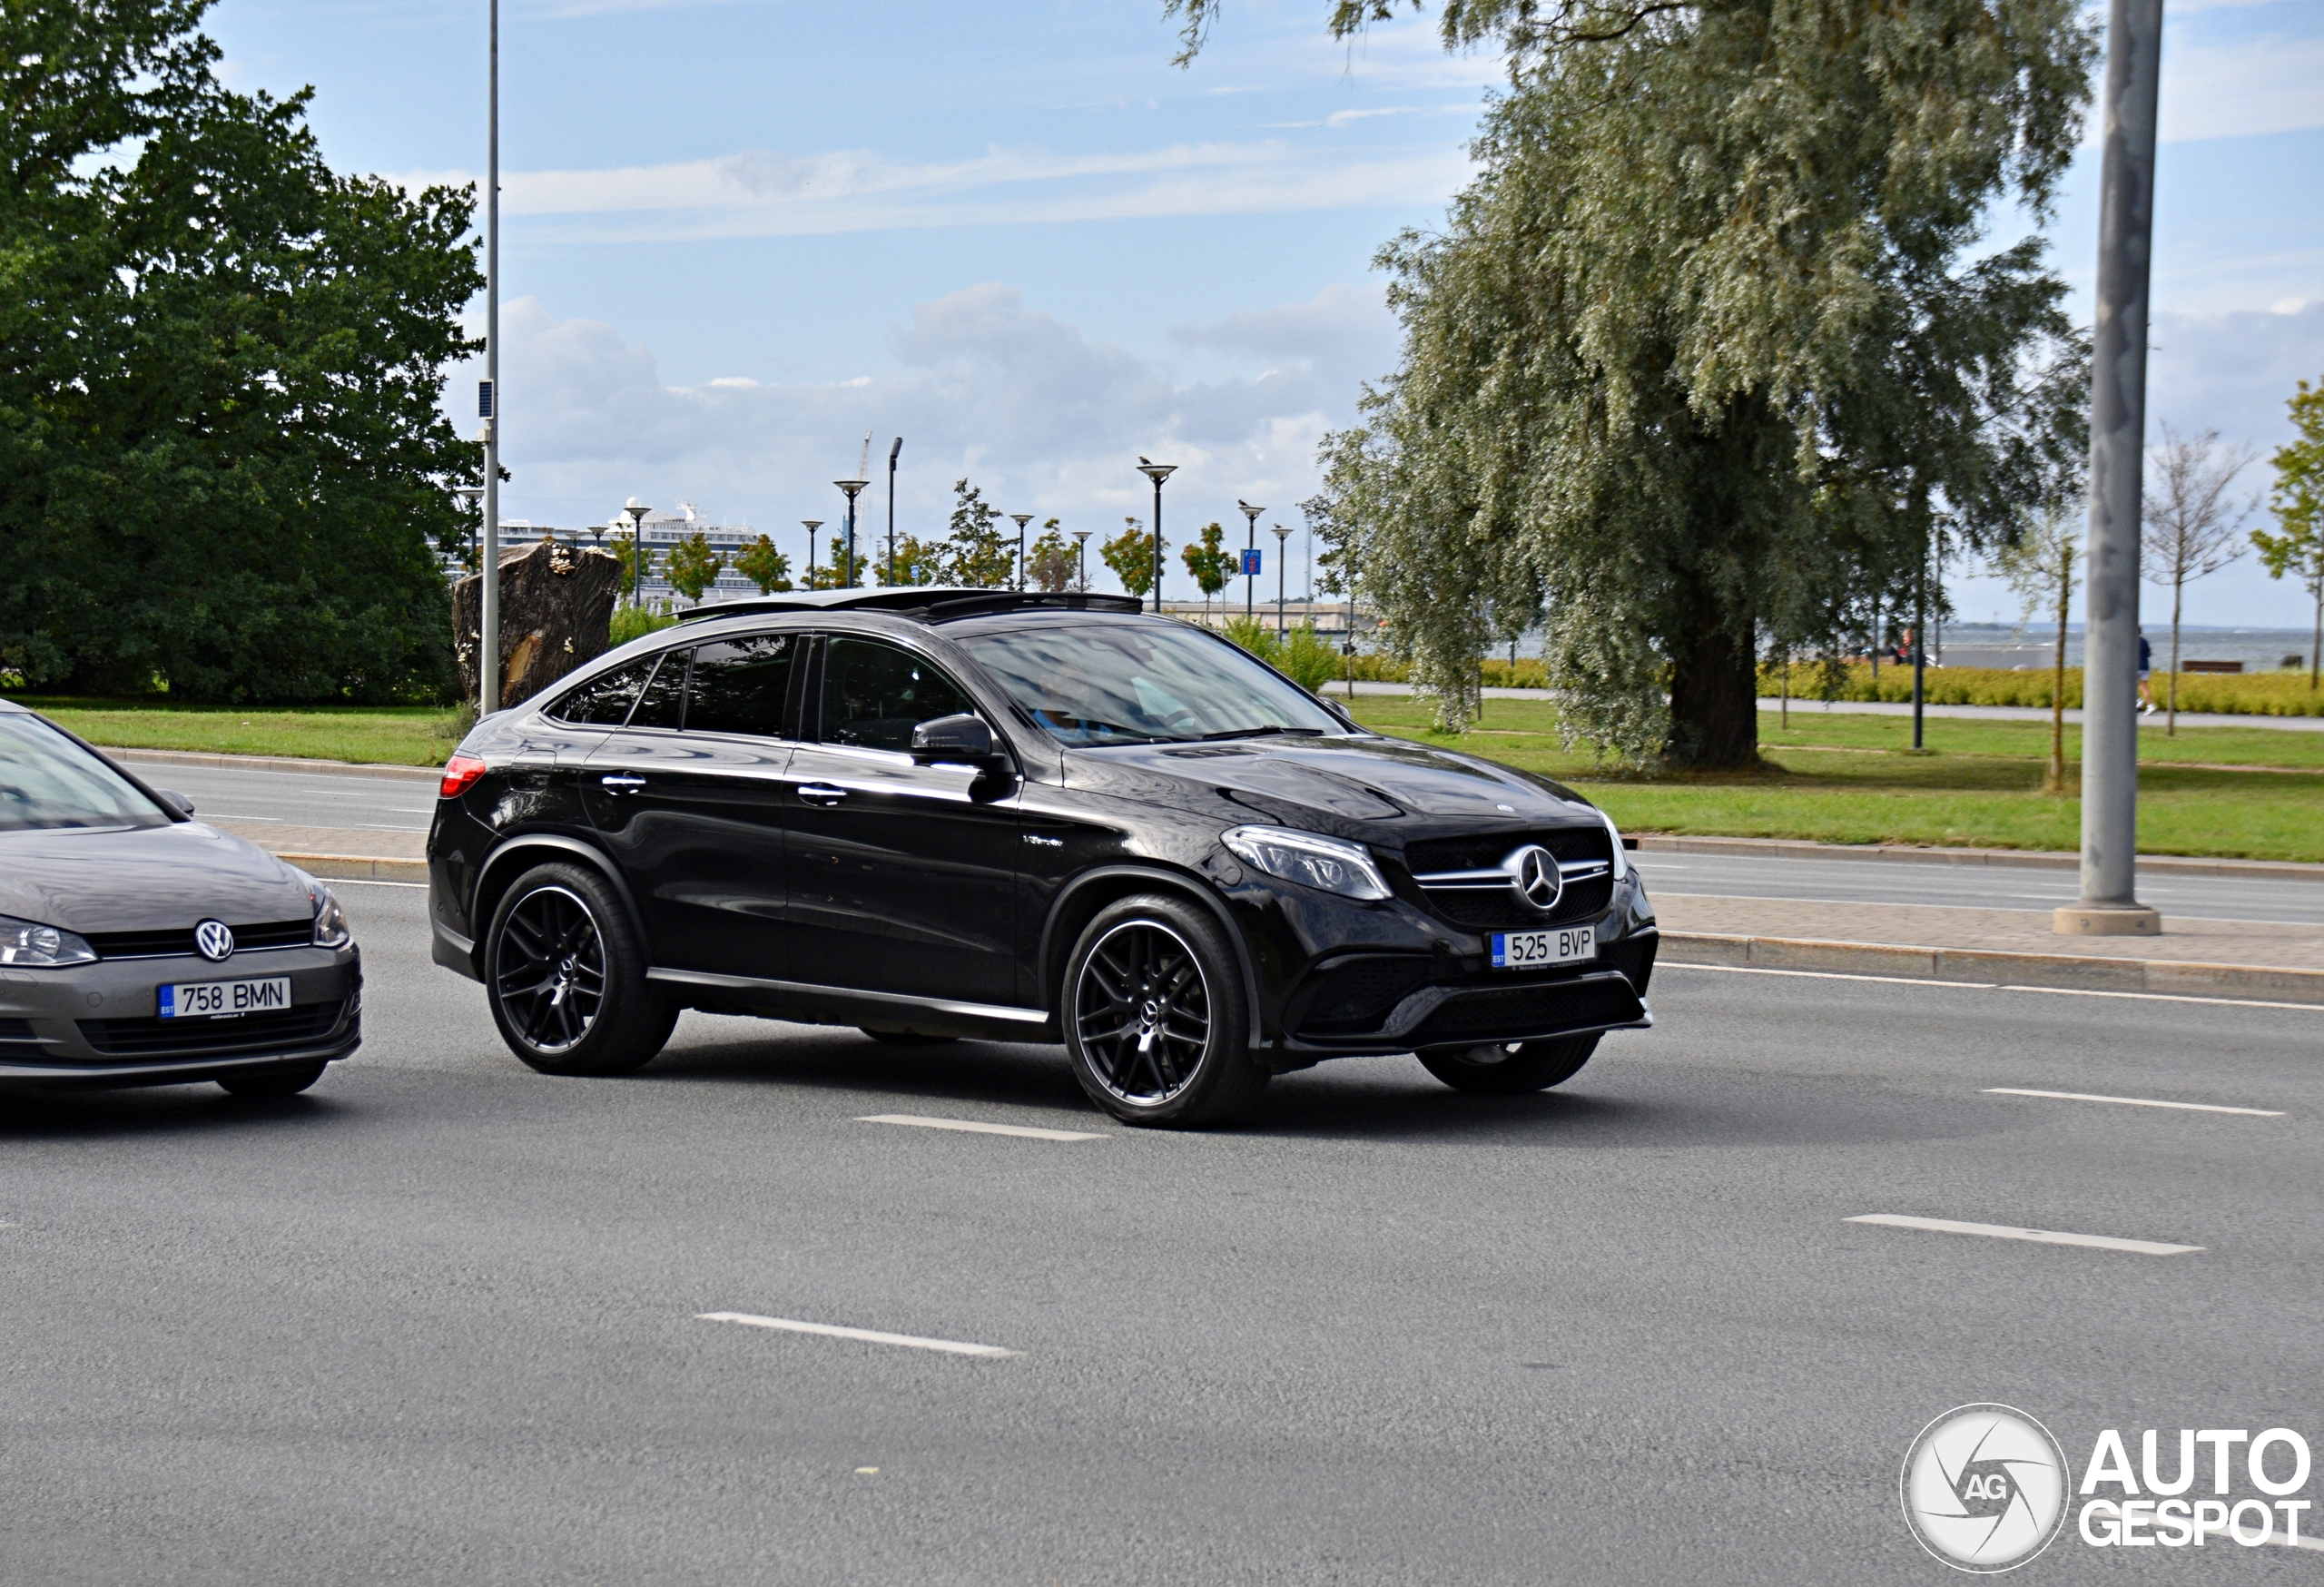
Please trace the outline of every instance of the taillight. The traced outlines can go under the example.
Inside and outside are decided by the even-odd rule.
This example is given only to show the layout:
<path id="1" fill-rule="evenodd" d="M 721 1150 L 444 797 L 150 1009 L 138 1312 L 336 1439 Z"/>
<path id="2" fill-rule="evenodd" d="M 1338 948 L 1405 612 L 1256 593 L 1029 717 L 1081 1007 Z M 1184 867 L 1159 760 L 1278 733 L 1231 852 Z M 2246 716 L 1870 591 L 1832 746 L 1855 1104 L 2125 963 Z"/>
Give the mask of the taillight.
<path id="1" fill-rule="evenodd" d="M 458 797 L 472 786 L 487 771 L 487 764 L 478 758 L 463 754 L 454 754 L 445 766 L 438 796 L 447 799 Z"/>

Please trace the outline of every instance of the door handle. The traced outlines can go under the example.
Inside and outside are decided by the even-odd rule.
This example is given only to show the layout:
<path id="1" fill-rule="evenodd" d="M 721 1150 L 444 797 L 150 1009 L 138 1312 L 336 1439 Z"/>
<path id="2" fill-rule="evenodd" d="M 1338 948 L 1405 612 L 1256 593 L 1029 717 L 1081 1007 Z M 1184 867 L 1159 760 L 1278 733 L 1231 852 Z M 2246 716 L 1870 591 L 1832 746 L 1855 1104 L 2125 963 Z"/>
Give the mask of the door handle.
<path id="1" fill-rule="evenodd" d="M 845 789 L 826 784 L 810 784 L 802 785 L 797 789 L 798 796 L 804 802 L 824 807 L 835 805 L 844 800 L 847 795 Z"/>
<path id="2" fill-rule="evenodd" d="M 627 774 L 614 774 L 600 777 L 601 786 L 610 793 L 617 794 L 633 793 L 645 786 L 645 778 Z"/>

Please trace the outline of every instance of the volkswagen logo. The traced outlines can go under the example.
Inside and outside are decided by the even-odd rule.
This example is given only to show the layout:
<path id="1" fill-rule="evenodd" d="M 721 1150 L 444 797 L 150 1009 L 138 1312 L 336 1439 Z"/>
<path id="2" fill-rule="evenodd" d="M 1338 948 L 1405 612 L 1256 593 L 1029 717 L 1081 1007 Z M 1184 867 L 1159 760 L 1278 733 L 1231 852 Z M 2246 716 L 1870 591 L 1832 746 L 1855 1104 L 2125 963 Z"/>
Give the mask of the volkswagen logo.
<path id="1" fill-rule="evenodd" d="M 235 940 L 231 928 L 222 922 L 213 919 L 201 922 L 194 930 L 194 942 L 198 952 L 204 958 L 213 962 L 225 961 L 235 950 Z"/>
<path id="2" fill-rule="evenodd" d="M 1510 873 L 1513 889 L 1524 904 L 1545 914 L 1554 910 L 1561 894 L 1562 880 L 1556 860 L 1548 851 L 1537 844 L 1524 846 L 1512 853 L 1503 862 L 1503 868 Z"/>

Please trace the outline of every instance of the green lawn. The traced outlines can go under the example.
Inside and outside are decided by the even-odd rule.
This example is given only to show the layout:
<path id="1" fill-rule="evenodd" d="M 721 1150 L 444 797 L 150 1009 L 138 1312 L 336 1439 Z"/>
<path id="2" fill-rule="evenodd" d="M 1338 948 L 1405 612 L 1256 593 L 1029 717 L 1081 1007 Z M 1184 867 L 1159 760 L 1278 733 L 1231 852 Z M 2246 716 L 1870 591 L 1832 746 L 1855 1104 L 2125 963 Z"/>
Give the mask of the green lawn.
<path id="1" fill-rule="evenodd" d="M 107 746 L 305 757 L 352 762 L 432 766 L 443 764 L 458 742 L 454 713 L 430 706 L 269 708 L 176 705 L 10 694 L 5 697 L 34 709 L 92 743 Z"/>
<path id="2" fill-rule="evenodd" d="M 1428 733 L 1426 704 L 1405 698 L 1361 695 L 1354 704 L 1359 718 L 1385 732 L 1462 749 L 1561 778 L 1608 809 L 1626 831 L 1803 838 L 1838 843 L 1895 843 L 2073 851 L 2078 844 L 2079 800 L 2040 791 L 2050 732 L 2047 724 L 1928 718 L 1925 754 L 1910 754 L 1910 720 L 1796 709 L 1787 733 L 1772 712 L 1760 718 L 1766 769 L 1752 773 L 1645 776 L 1619 773 L 1558 747 L 1550 702 L 1491 700 L 1477 728 L 1455 741 Z M 2155 853 L 2324 862 L 2324 734 L 2237 728 L 2183 729 L 2172 739 L 2153 725 L 2142 731 L 2141 849 Z M 2078 777 L 2079 734 L 2068 730 L 2069 781 Z"/>

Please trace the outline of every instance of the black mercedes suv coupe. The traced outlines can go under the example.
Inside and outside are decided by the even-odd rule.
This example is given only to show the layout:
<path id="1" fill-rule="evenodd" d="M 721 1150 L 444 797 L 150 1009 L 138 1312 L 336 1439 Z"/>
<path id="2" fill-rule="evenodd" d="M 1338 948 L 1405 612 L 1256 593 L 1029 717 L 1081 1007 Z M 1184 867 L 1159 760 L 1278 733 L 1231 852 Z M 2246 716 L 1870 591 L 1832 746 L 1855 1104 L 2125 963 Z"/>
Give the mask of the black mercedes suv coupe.
<path id="1" fill-rule="evenodd" d="M 483 983 L 500 1034 L 521 1060 L 547 1073 L 606 1075 L 635 1069 L 661 1050 L 681 1010 L 855 1026 L 881 1042 L 970 1038 L 1063 1043 L 1078 1079 L 1098 1107 L 1130 1123 L 1185 1126 L 1225 1118 L 1250 1101 L 1270 1076 L 1341 1056 L 1412 1053 L 1462 1090 L 1511 1094 L 1558 1084 L 1583 1066 L 1604 1031 L 1651 1024 L 1644 1000 L 1658 940 L 1651 907 L 1611 821 L 1561 784 L 1492 763 L 1378 735 L 1220 636 L 1116 597 L 906 588 L 808 593 L 719 604 L 602 657 L 534 702 L 482 720 L 448 764 L 428 841 L 434 960 Z"/>

